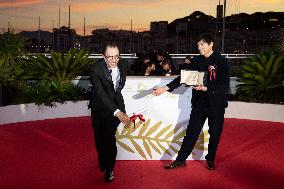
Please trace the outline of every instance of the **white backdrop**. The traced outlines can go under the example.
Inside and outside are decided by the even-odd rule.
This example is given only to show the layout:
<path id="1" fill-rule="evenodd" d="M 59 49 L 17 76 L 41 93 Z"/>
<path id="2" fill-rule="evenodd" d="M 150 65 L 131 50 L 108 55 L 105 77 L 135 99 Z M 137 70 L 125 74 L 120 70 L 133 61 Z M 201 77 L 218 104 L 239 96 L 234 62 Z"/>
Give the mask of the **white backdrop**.
<path id="1" fill-rule="evenodd" d="M 142 113 L 146 120 L 145 123 L 139 122 L 137 119 L 136 128 L 125 129 L 122 124 L 119 126 L 116 137 L 117 137 L 118 154 L 117 159 L 124 160 L 150 160 L 171 159 L 175 158 L 180 147 L 189 119 L 191 108 L 191 88 L 181 87 L 172 93 L 166 92 L 160 96 L 154 96 L 151 94 L 152 90 L 155 86 L 163 86 L 171 81 L 173 78 L 145 78 L 141 79 L 136 77 L 134 78 L 129 77 L 123 90 L 123 94 L 125 101 L 127 113 L 130 115 L 134 113 Z M 208 132 L 208 126 L 207 121 L 203 130 L 194 149 L 192 154 L 188 159 L 204 159 L 204 157 L 207 153 L 207 146 L 209 137 Z"/>

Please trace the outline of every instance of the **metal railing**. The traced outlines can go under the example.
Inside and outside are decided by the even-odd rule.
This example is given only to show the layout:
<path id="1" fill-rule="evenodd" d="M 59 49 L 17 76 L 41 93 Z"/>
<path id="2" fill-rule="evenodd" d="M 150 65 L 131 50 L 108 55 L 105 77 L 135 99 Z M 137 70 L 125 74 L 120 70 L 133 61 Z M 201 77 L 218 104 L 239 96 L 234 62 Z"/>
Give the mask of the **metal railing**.
<path id="1" fill-rule="evenodd" d="M 253 54 L 221 54 L 225 57 L 229 59 L 242 59 L 247 58 L 255 55 Z M 177 59 L 183 59 L 187 56 L 189 56 L 193 57 L 198 55 L 200 54 L 168 54 L 172 57 L 170 58 Z"/>
<path id="2" fill-rule="evenodd" d="M 247 58 L 255 55 L 253 54 L 221 54 L 224 56 L 229 59 L 242 59 Z M 187 56 L 189 56 L 193 57 L 198 55 L 200 54 L 168 54 L 170 55 L 172 59 L 183 59 Z M 122 58 L 129 59 L 135 59 L 139 58 L 136 53 L 132 53 L 134 54 L 120 54 L 121 59 Z M 102 58 L 102 54 L 89 54 L 89 58 L 97 59 Z M 48 53 L 43 53 L 46 57 L 50 57 L 52 56 Z"/>

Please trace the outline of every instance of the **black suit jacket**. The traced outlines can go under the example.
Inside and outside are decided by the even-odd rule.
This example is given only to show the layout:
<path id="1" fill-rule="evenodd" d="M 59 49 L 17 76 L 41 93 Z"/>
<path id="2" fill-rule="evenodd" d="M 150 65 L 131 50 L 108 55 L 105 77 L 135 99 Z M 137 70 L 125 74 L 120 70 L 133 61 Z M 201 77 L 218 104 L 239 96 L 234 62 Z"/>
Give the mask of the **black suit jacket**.
<path id="1" fill-rule="evenodd" d="M 200 55 L 193 58 L 192 63 L 189 64 L 188 67 L 189 70 L 196 70 L 205 72 L 206 78 L 205 86 L 207 86 L 207 91 L 198 91 L 194 89 L 192 91 L 192 98 L 191 102 L 193 107 L 198 104 L 205 102 L 209 102 L 212 107 L 217 108 L 226 108 L 228 105 L 227 97 L 226 95 L 228 91 L 230 78 L 229 77 L 229 70 L 228 61 L 219 53 L 214 52 L 210 57 L 206 58 L 204 56 Z M 171 91 L 180 86 L 180 75 L 167 85 Z M 216 80 L 210 80 L 210 76 L 208 73 L 208 66 L 213 64 L 216 68 Z"/>
<path id="2" fill-rule="evenodd" d="M 118 66 L 120 73 L 120 77 L 119 86 L 118 86 L 116 91 L 115 92 L 110 72 L 109 71 L 106 63 L 103 59 L 91 65 L 89 70 L 90 76 L 90 80 L 92 85 L 91 90 L 90 106 L 93 112 L 106 112 L 113 113 L 118 109 L 122 111 L 123 112 L 125 112 L 125 106 L 123 97 L 121 93 L 121 91 L 123 88 L 125 84 L 126 78 L 127 66 L 126 62 L 121 62 L 121 60 L 118 64 Z"/>

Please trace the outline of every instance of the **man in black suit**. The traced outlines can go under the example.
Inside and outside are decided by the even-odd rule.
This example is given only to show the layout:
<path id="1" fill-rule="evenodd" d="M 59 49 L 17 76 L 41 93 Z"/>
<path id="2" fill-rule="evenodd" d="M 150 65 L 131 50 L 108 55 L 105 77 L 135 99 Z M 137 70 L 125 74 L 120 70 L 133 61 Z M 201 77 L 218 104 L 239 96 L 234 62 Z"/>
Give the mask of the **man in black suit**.
<path id="1" fill-rule="evenodd" d="M 114 44 L 109 44 L 104 47 L 102 54 L 103 56 L 103 60 L 97 62 L 90 67 L 90 79 L 92 86 L 90 104 L 92 115 L 92 123 L 94 130 L 95 143 L 98 154 L 99 167 L 101 171 L 105 171 L 105 182 L 111 182 L 114 178 L 114 169 L 117 152 L 115 133 L 118 126 L 121 122 L 126 125 L 129 125 L 130 119 L 125 113 L 125 106 L 123 97 L 121 91 L 125 85 L 127 68 L 126 62 L 119 61 L 119 48 Z"/>
<path id="2" fill-rule="evenodd" d="M 191 153 L 198 139 L 200 133 L 207 118 L 208 118 L 209 131 L 210 137 L 208 147 L 208 154 L 206 155 L 207 167 L 210 170 L 215 169 L 214 162 L 218 145 L 223 128 L 225 108 L 228 106 L 226 96 L 229 86 L 229 69 L 227 60 L 218 53 L 213 51 L 213 37 L 209 34 L 204 34 L 200 36 L 197 44 L 200 55 L 193 58 L 192 63 L 188 67 L 189 69 L 207 72 L 205 85 L 193 87 L 192 94 L 192 110 L 184 139 L 175 161 L 169 165 L 165 165 L 165 169 L 173 169 L 179 167 L 186 167 L 186 160 Z M 179 76 L 164 87 L 159 87 L 153 90 L 153 95 L 159 95 L 167 91 L 171 91 L 180 86 L 180 76 Z"/>

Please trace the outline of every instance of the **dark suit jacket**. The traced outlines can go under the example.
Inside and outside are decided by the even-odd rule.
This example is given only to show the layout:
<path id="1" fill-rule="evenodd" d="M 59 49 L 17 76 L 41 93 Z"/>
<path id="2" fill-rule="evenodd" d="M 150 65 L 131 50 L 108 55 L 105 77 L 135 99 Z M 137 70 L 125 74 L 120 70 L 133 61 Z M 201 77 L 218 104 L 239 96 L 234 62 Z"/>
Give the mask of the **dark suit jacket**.
<path id="1" fill-rule="evenodd" d="M 225 108 L 228 106 L 227 97 L 226 95 L 228 91 L 229 87 L 229 70 L 228 61 L 219 53 L 214 52 L 211 56 L 207 58 L 201 55 L 197 56 L 192 59 L 192 63 L 188 65 L 188 70 L 196 70 L 206 72 L 206 79 L 205 86 L 207 86 L 207 91 L 198 91 L 194 89 L 192 91 L 192 98 L 191 102 L 193 107 L 199 103 L 209 102 L 212 107 L 217 108 Z M 167 85 L 170 89 L 169 92 L 180 86 L 180 75 Z M 213 64 L 216 68 L 216 80 L 210 80 L 210 76 L 208 73 L 208 66 Z"/>
<path id="2" fill-rule="evenodd" d="M 112 81 L 111 75 L 104 60 L 100 60 L 90 66 L 90 80 L 92 85 L 91 90 L 90 106 L 93 112 L 106 112 L 113 113 L 118 109 L 122 111 L 123 112 L 125 112 L 125 106 L 123 97 L 121 93 L 121 91 L 123 88 L 125 84 L 126 78 L 127 66 L 126 62 L 121 62 L 121 60 L 118 64 L 118 66 L 120 73 L 120 78 L 119 85 L 116 91 L 115 92 L 114 87 Z"/>

